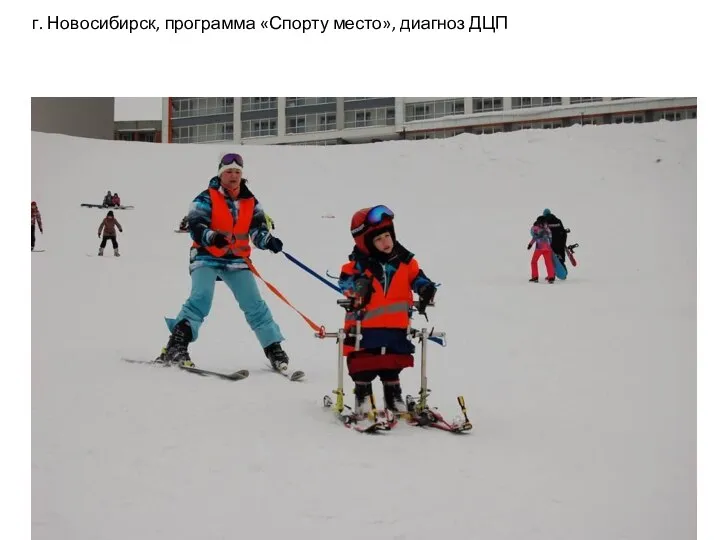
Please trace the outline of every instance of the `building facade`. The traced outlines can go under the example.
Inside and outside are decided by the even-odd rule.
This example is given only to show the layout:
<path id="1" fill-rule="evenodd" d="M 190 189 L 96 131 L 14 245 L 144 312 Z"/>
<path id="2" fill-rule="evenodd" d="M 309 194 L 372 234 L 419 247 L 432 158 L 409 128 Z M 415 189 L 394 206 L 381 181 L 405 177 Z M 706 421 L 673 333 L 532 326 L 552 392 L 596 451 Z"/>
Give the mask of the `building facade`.
<path id="1" fill-rule="evenodd" d="M 115 97 L 31 97 L 31 130 L 40 132 L 61 134 L 80 137 L 103 139 L 113 139 Z"/>
<path id="2" fill-rule="evenodd" d="M 141 142 L 153 142 L 157 143 L 162 142 L 162 121 L 158 120 L 146 120 L 144 121 L 116 121 L 114 124 L 114 140 Z"/>
<path id="3" fill-rule="evenodd" d="M 385 140 L 442 138 L 464 133 L 488 134 L 526 129 L 553 129 L 579 124 L 633 123 L 697 118 L 697 99 L 693 97 L 668 98 L 637 97 L 340 97 L 163 97 L 162 141 L 177 143 L 207 143 L 230 142 L 241 144 L 341 144 L 374 142 Z"/>

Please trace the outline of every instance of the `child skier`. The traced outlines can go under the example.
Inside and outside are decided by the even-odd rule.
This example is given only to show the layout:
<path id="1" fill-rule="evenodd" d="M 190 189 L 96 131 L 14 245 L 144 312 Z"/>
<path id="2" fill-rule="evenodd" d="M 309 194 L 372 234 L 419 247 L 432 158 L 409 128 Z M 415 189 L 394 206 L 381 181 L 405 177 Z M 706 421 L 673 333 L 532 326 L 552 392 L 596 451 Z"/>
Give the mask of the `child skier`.
<path id="1" fill-rule="evenodd" d="M 535 249 L 531 261 L 531 275 L 530 282 L 538 282 L 539 273 L 538 270 L 538 261 L 541 256 L 544 257 L 547 274 L 547 281 L 554 284 L 555 278 L 555 272 L 553 260 L 552 241 L 552 234 L 547 223 L 547 219 L 543 216 L 538 217 L 530 231 L 532 238 L 527 247 L 529 251 L 535 243 Z"/>
<path id="2" fill-rule="evenodd" d="M 113 211 L 111 209 L 101 223 L 98 229 L 98 238 L 102 237 L 102 241 L 99 248 L 98 256 L 103 256 L 104 249 L 108 240 L 111 240 L 113 247 L 115 256 L 120 257 L 117 239 L 116 228 L 121 232 L 123 231 L 121 224 L 115 219 Z"/>
<path id="3" fill-rule="evenodd" d="M 420 296 L 419 312 L 423 313 L 434 297 L 437 287 L 423 272 L 413 254 L 397 242 L 393 222 L 395 214 L 384 205 L 359 210 L 352 217 L 350 230 L 356 244 L 347 262 L 342 266 L 338 284 L 344 295 L 353 301 L 347 309 L 344 329 L 348 336 L 343 344 L 349 373 L 355 384 L 355 413 L 359 420 L 366 418 L 371 410 L 372 381 L 378 376 L 382 381 L 385 407 L 395 413 L 407 413 L 399 378 L 401 370 L 414 365 L 415 346 L 407 337 L 414 292 Z M 356 351 L 354 333 L 358 318 L 361 322 L 361 340 Z"/>

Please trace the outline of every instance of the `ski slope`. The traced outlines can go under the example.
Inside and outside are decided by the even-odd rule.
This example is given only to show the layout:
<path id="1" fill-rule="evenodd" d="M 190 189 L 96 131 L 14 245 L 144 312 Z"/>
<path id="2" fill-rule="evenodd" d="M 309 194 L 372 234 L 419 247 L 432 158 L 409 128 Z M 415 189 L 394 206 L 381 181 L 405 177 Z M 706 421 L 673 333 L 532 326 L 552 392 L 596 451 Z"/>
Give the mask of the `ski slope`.
<path id="1" fill-rule="evenodd" d="M 32 256 L 32 531 L 34 540 L 186 540 L 306 538 L 310 539 L 675 540 L 695 537 L 696 447 L 696 121 L 603 126 L 332 147 L 169 145 L 90 140 L 36 133 L 32 135 L 32 198 L 38 202 L 45 229 Z M 307 372 L 306 382 L 292 383 L 268 371 L 261 350 L 226 286 L 218 282 L 213 310 L 189 352 L 198 366 L 220 370 L 249 369 L 248 380 L 229 382 L 122 362 L 121 357 L 154 359 L 169 336 L 162 317 L 176 315 L 189 292 L 187 235 L 173 233 L 192 200 L 213 176 L 220 153 L 240 149 L 251 188 L 273 218 L 286 251 L 321 274 L 337 273 L 352 248 L 349 219 L 358 208 L 383 203 L 396 210 L 396 233 L 431 278 L 442 283 L 429 322 L 414 322 L 448 332 L 448 346 L 428 345 L 429 402 L 451 417 L 459 413 L 455 396 L 464 395 L 474 430 L 462 436 L 402 426 L 382 436 L 361 435 L 342 428 L 320 404 L 336 385 L 336 344 L 318 339 L 302 318 L 260 283 L 261 291 L 284 332 L 292 367 Z M 312 320 L 334 331 L 342 322 L 337 293 L 280 255 L 255 250 L 252 257 L 260 273 Z M 579 262 L 565 282 L 529 284 L 529 226 L 548 206 L 571 228 Z M 105 210 L 79 208 L 81 202 L 99 202 L 108 189 L 136 209 L 114 212 L 125 230 L 119 237 L 121 257 L 97 257 L 97 229 Z M 419 366 L 401 374 L 404 393 L 417 393 L 420 373 Z M 351 381 L 345 376 L 347 399 L 352 401 Z"/>

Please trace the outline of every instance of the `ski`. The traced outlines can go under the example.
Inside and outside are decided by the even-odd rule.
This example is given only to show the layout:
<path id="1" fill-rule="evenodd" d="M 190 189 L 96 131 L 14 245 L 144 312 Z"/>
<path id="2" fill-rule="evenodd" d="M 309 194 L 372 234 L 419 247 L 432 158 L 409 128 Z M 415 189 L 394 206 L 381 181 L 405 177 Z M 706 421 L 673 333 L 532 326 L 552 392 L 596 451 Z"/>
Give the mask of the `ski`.
<path id="1" fill-rule="evenodd" d="M 276 369 L 270 365 L 268 365 L 268 370 L 272 372 L 276 373 L 288 379 L 293 382 L 296 382 L 301 380 L 305 377 L 305 373 L 301 370 L 287 371 L 281 371 Z"/>
<path id="2" fill-rule="evenodd" d="M 363 425 L 359 424 L 351 424 L 347 427 L 350 427 L 357 432 L 369 434 L 382 433 L 391 429 L 388 425 L 381 421 L 376 421 L 371 423 Z"/>
<path id="3" fill-rule="evenodd" d="M 433 428 L 448 432 L 457 434 L 466 432 L 471 430 L 473 426 L 468 417 L 464 397 L 459 395 L 457 400 L 462 412 L 462 417 L 451 422 L 446 421 L 442 414 L 436 409 L 431 409 L 426 406 L 418 411 L 417 406 L 417 402 L 414 397 L 407 395 L 406 400 L 408 412 L 405 416 L 408 424 L 412 426 Z"/>
<path id="4" fill-rule="evenodd" d="M 389 431 L 397 425 L 398 421 L 397 417 L 390 411 L 386 409 L 378 411 L 374 408 L 374 399 L 372 400 L 373 404 L 373 411 L 370 418 L 359 418 L 348 405 L 344 405 L 341 411 L 338 411 L 337 406 L 334 406 L 331 397 L 326 395 L 323 399 L 323 407 L 331 409 L 338 421 L 347 428 L 360 433 L 373 434 L 377 434 Z"/>
<path id="5" fill-rule="evenodd" d="M 43 249 L 32 249 L 31 252 L 36 253 L 40 253 L 46 251 Z"/>
<path id="6" fill-rule="evenodd" d="M 230 373 L 224 373 L 195 367 L 177 366 L 184 371 L 202 376 L 209 376 L 231 381 L 237 381 L 245 379 L 249 376 L 249 370 L 240 370 Z"/>
<path id="7" fill-rule="evenodd" d="M 226 373 L 194 367 L 176 366 L 153 360 L 142 360 L 126 358 L 121 359 L 130 363 L 137 363 L 160 367 L 176 367 L 186 372 L 202 376 L 216 377 L 224 380 L 235 381 L 243 380 L 249 376 L 249 370 L 240 370 L 230 373 Z"/>
<path id="8" fill-rule="evenodd" d="M 384 411 L 376 413 L 374 419 L 364 418 L 366 419 L 358 419 L 354 413 L 347 415 L 338 415 L 339 420 L 343 423 L 345 427 L 361 433 L 373 434 L 386 432 L 392 430 L 397 424 L 397 418 Z"/>

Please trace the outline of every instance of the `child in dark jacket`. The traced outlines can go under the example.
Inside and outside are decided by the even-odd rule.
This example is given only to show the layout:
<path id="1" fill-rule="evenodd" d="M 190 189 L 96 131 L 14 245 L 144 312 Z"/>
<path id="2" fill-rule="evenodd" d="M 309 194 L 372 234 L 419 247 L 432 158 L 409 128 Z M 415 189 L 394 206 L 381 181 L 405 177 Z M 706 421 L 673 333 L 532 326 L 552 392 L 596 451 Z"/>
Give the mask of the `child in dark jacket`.
<path id="1" fill-rule="evenodd" d="M 415 348 L 407 335 L 413 303 L 413 291 L 420 297 L 419 311 L 423 313 L 434 297 L 437 287 L 423 272 L 413 254 L 397 242 L 393 223 L 394 213 L 385 206 L 377 206 L 356 211 L 351 221 L 351 233 L 356 243 L 348 261 L 342 267 L 339 279 L 339 286 L 344 295 L 353 301 L 347 309 L 344 328 L 348 336 L 344 343 L 344 354 L 347 359 L 348 372 L 355 384 L 355 414 L 360 418 L 366 418 L 371 410 L 372 381 L 377 377 L 382 380 L 385 408 L 397 413 L 407 413 L 399 378 L 402 369 L 413 366 Z M 362 338 L 356 350 L 354 333 L 359 319 Z"/>
<path id="2" fill-rule="evenodd" d="M 101 223 L 98 229 L 98 238 L 103 237 L 98 252 L 98 256 L 103 256 L 104 249 L 108 240 L 111 240 L 113 247 L 115 256 L 120 257 L 118 243 L 116 237 L 117 236 L 116 227 L 121 233 L 123 230 L 121 224 L 115 219 L 113 211 L 109 211 Z"/>
<path id="3" fill-rule="evenodd" d="M 530 231 L 532 238 L 527 247 L 529 251 L 534 243 L 535 249 L 531 261 L 531 275 L 530 282 L 538 282 L 539 277 L 538 264 L 540 257 L 544 257 L 547 274 L 547 281 L 552 284 L 555 280 L 555 272 L 553 259 L 552 242 L 552 234 L 548 226 L 545 216 L 539 216 Z"/>

